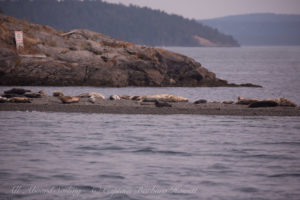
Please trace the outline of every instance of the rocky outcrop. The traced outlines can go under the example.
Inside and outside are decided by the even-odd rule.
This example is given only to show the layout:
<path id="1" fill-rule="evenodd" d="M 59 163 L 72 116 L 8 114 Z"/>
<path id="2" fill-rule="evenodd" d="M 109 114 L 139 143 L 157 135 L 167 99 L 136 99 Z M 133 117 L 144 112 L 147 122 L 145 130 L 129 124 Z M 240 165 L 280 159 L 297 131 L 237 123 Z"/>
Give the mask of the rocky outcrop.
<path id="1" fill-rule="evenodd" d="M 137 86 L 151 86 L 155 87 L 164 86 L 187 86 L 191 87 L 206 86 L 240 86 L 233 84 L 228 84 L 227 81 L 217 78 L 215 74 L 210 72 L 199 63 L 192 59 L 185 56 L 162 49 L 136 45 L 123 41 L 113 39 L 105 35 L 87 30 L 75 30 L 65 33 L 56 30 L 50 27 L 33 24 L 0 14 L 0 85 L 42 85 L 65 86 L 103 86 L 114 87 Z M 17 53 L 14 42 L 13 31 L 24 31 L 24 44 L 25 48 Z M 243 86 L 255 86 L 250 84 Z"/>

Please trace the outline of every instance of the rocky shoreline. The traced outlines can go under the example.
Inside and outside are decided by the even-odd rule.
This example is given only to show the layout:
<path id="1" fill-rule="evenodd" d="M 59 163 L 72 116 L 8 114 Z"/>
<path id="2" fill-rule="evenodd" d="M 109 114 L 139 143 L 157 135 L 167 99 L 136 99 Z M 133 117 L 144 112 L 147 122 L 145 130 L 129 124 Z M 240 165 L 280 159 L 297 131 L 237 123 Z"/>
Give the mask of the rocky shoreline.
<path id="1" fill-rule="evenodd" d="M 284 98 L 269 100 L 264 100 L 260 101 L 252 99 L 241 98 L 241 96 L 237 102 L 230 101 L 218 102 L 208 102 L 205 100 L 199 100 L 195 102 L 189 102 L 189 100 L 183 97 L 179 97 L 172 95 L 161 94 L 157 95 L 132 96 L 122 95 L 113 95 L 108 98 L 106 98 L 97 93 L 87 93 L 81 94 L 75 97 L 65 96 L 61 91 L 55 91 L 51 97 L 41 91 L 37 93 L 23 89 L 13 89 L 5 92 L 0 99 L 0 111 L 25 111 L 56 112 L 102 113 L 117 114 L 157 114 L 161 115 L 180 114 L 211 115 L 253 116 L 300 116 L 300 108 L 292 102 Z M 251 105 L 257 105 L 258 103 L 260 107 L 251 107 Z M 36 98 L 25 97 L 29 95 Z M 68 102 L 71 98 L 75 101 Z M 10 96 L 9 99 L 3 96 Z"/>
<path id="2" fill-rule="evenodd" d="M 250 83 L 240 84 L 229 83 L 219 78 L 212 72 L 203 67 L 200 63 L 189 57 L 163 49 L 139 45 L 120 40 L 117 40 L 102 34 L 87 30 L 73 30 L 65 33 L 47 26 L 38 25 L 0 14 L 0 85 L 39 86 L 86 86 L 119 87 L 135 86 L 144 87 L 217 87 L 221 86 L 232 87 L 261 87 Z M 24 48 L 16 50 L 13 33 L 15 31 L 23 31 L 24 37 Z"/>

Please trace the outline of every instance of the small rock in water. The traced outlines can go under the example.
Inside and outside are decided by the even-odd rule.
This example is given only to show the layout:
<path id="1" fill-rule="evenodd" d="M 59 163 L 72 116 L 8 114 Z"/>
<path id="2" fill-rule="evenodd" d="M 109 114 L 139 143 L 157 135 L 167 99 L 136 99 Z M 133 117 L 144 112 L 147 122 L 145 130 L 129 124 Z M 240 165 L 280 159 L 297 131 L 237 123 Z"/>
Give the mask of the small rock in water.
<path id="1" fill-rule="evenodd" d="M 207 100 L 203 99 L 200 99 L 196 101 L 195 100 L 194 104 L 202 104 L 207 103 Z"/>

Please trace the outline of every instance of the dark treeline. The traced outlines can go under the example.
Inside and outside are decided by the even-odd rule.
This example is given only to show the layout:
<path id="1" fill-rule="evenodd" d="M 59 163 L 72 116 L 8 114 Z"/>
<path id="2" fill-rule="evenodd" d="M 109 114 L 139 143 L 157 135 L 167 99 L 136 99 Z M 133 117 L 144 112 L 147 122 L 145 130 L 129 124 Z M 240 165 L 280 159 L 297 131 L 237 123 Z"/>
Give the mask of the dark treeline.
<path id="1" fill-rule="evenodd" d="M 239 45 L 232 37 L 221 33 L 217 30 L 198 23 L 194 20 L 190 20 L 176 15 L 169 15 L 164 12 L 147 8 L 143 8 L 135 6 L 128 6 L 112 4 L 96 0 L 84 0 L 86 1 L 70 0 L 59 1 L 51 0 L 15 0 L 13 1 L 5 0 L 0 2 L 0 8 L 2 12 L 8 15 L 27 20 L 40 24 L 48 25 L 58 29 L 66 31 L 73 29 L 88 29 L 106 34 L 118 39 L 122 39 L 135 43 L 156 46 L 162 45 L 169 46 L 200 46 L 193 37 L 195 35 L 199 36 L 221 45 L 235 46 Z"/>

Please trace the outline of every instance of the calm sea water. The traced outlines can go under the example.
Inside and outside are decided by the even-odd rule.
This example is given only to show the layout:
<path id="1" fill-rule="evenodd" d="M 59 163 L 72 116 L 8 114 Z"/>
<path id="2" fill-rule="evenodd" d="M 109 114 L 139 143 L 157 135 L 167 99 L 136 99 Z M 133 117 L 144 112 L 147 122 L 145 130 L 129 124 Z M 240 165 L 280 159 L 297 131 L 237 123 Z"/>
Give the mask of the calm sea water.
<path id="1" fill-rule="evenodd" d="M 0 199 L 52 200 L 67 199 L 139 199 L 143 200 L 156 199 L 229 199 L 300 199 L 300 117 L 253 117 L 174 115 L 167 116 L 151 115 L 120 115 L 69 113 L 13 112 L 0 112 Z M 58 88 L 68 94 L 75 95 L 85 91 L 101 92 L 107 96 L 111 94 L 135 94 L 170 93 L 187 97 L 191 99 L 204 98 L 211 100 L 235 99 L 239 96 L 265 98 L 282 96 L 290 98 L 300 104 L 299 77 L 300 73 L 300 47 L 245 47 L 241 48 L 171 48 L 171 50 L 183 53 L 196 59 L 220 77 L 236 83 L 250 82 L 262 85 L 265 88 L 108 88 L 74 87 L 61 88 L 57 87 L 26 87 L 35 90 L 43 89 L 49 93 Z M 0 87 L 1 91 L 12 87 Z"/>

